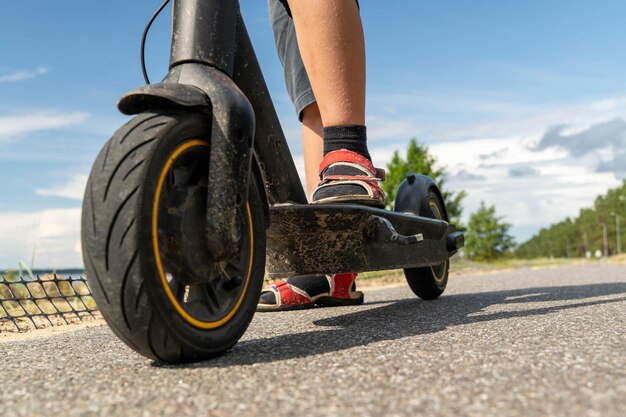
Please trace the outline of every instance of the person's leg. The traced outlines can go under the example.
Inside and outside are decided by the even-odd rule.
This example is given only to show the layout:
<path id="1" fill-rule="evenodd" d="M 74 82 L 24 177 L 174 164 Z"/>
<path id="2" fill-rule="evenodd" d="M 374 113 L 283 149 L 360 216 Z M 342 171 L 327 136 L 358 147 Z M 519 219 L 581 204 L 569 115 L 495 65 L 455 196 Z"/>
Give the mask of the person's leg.
<path id="1" fill-rule="evenodd" d="M 307 193 L 307 197 L 310 199 L 315 188 L 319 182 L 319 174 L 318 169 L 323 157 L 323 126 L 318 106 L 306 71 L 302 60 L 295 32 L 294 23 L 287 11 L 285 0 L 268 0 L 269 12 L 278 54 L 284 69 L 285 84 L 289 95 L 294 105 L 296 113 L 302 124 L 302 139 Z"/>
<path id="2" fill-rule="evenodd" d="M 287 91 L 294 104 L 297 116 L 302 122 L 302 138 L 307 190 L 309 200 L 319 181 L 319 166 L 323 158 L 323 124 L 318 106 L 299 52 L 293 21 L 279 0 L 268 0 L 270 16 L 280 59 L 284 68 Z M 309 307 L 316 305 L 347 305 L 362 304 L 363 294 L 357 291 L 354 283 L 356 273 L 328 275 L 313 275 L 302 277 L 291 277 L 277 281 L 263 289 L 257 308 L 261 311 L 278 311 Z"/>
<path id="3" fill-rule="evenodd" d="M 257 308 L 258 311 L 286 311 L 317 306 L 337 306 L 362 304 L 364 300 L 363 292 L 357 291 L 354 282 L 357 276 L 356 272 L 347 274 L 315 275 L 292 277 L 277 281 L 263 288 Z M 310 198 L 319 181 L 319 174 L 318 167 L 323 158 L 323 142 L 322 137 L 323 127 L 320 113 L 317 105 L 314 101 L 299 112 L 302 120 L 302 138 L 307 190 L 307 194 Z"/>
<path id="4" fill-rule="evenodd" d="M 314 102 L 305 108 L 302 112 L 302 140 L 306 182 L 307 195 L 310 200 L 319 182 L 319 166 L 323 158 L 323 127 L 321 115 L 318 105 Z"/>
<path id="5" fill-rule="evenodd" d="M 319 107 L 324 126 L 355 125 L 365 125 L 365 55 L 364 36 L 358 7 L 356 1 L 338 0 L 290 0 L 289 4 L 294 23 L 301 56 Z"/>
<path id="6" fill-rule="evenodd" d="M 368 149 L 365 122 L 365 52 L 363 31 L 357 2 L 345 0 L 288 1 L 301 57 L 319 108 L 323 127 L 323 158 L 319 166 L 321 180 L 311 196 L 312 203 L 358 203 L 384 207 L 384 193 L 379 183 L 383 178 L 382 171 L 373 167 Z"/>

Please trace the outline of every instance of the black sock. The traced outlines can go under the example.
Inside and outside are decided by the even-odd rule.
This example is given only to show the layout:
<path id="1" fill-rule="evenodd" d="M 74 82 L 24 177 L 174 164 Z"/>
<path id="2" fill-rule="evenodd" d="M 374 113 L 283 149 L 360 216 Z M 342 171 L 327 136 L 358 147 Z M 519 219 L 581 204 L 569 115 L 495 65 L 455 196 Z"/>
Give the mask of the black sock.
<path id="1" fill-rule="evenodd" d="M 357 125 L 341 125 L 337 126 L 324 127 L 323 131 L 324 147 L 324 156 L 330 152 L 343 149 L 355 152 L 365 157 L 371 161 L 371 158 L 367 148 L 367 135 L 365 126 Z"/>

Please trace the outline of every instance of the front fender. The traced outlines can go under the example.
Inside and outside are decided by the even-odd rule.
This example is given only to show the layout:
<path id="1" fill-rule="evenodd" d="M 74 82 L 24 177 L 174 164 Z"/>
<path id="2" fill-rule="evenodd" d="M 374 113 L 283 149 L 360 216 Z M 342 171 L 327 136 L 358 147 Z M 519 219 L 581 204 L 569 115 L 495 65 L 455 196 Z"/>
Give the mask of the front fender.
<path id="1" fill-rule="evenodd" d="M 210 111 L 211 107 L 211 103 L 207 95 L 199 88 L 191 85 L 174 82 L 166 82 L 147 85 L 129 92 L 122 96 L 118 103 L 118 108 L 123 114 L 132 115 L 163 108 L 183 108 L 206 109 Z"/>

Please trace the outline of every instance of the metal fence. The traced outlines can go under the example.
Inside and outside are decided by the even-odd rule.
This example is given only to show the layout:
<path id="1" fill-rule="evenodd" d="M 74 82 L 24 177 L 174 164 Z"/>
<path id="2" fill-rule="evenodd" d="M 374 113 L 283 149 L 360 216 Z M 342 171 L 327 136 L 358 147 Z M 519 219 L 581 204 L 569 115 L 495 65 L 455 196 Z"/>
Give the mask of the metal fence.
<path id="1" fill-rule="evenodd" d="M 100 317 L 97 307 L 85 278 L 81 276 L 71 277 L 65 277 L 54 274 L 48 274 L 34 277 L 10 276 L 0 276 L 0 331 L 18 332 L 84 321 Z"/>

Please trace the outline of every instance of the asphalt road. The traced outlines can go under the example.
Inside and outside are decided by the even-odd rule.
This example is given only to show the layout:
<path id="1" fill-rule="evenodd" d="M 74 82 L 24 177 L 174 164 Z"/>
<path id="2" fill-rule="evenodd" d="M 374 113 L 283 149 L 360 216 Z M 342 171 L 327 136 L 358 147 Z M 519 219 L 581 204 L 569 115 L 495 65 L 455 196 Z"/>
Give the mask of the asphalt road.
<path id="1" fill-rule="evenodd" d="M 415 298 L 406 286 L 367 291 L 365 306 L 318 309 L 300 312 L 258 314 L 240 344 L 218 360 L 180 367 L 159 367 L 128 350 L 105 326 L 45 337 L 0 343 L 0 414 L 4 416 L 146 416 L 150 415 L 191 416 L 419 416 L 626 416 L 626 266 L 585 265 L 536 270 L 518 270 L 486 275 L 453 277 L 443 298 L 429 303 Z"/>

